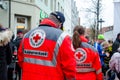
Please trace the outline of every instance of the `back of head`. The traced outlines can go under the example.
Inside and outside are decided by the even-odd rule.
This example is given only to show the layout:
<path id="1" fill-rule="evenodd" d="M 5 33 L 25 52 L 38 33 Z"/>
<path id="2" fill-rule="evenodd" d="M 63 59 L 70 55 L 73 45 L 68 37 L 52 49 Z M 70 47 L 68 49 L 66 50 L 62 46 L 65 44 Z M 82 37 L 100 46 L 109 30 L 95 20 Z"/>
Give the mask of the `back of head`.
<path id="1" fill-rule="evenodd" d="M 50 15 L 54 15 L 58 20 L 59 22 L 63 24 L 65 21 L 65 19 L 64 14 L 58 11 L 56 11 L 51 13 L 50 14 Z"/>
<path id="2" fill-rule="evenodd" d="M 76 25 L 73 31 L 74 33 L 76 30 L 79 34 L 80 35 L 84 35 L 85 33 L 85 29 L 81 26 L 78 25 L 77 27 Z"/>
<path id="3" fill-rule="evenodd" d="M 51 13 L 51 12 L 49 18 L 52 19 L 55 23 L 61 23 L 61 27 L 60 28 L 63 28 L 63 24 L 65 22 L 65 17 L 64 17 L 64 14 L 62 12 L 56 11 Z M 54 16 L 54 17 L 51 16 Z M 56 17 L 54 18 L 54 17 Z M 53 18 L 54 18 L 54 19 Z M 55 19 L 56 18 L 56 19 Z"/>
<path id="4" fill-rule="evenodd" d="M 104 47 L 102 48 L 106 48 L 109 47 L 109 43 L 107 41 L 104 41 L 104 43 L 103 41 L 101 45 Z"/>
<path id="5" fill-rule="evenodd" d="M 79 47 L 80 47 L 81 43 L 81 41 L 79 37 L 80 35 L 84 35 L 85 31 L 83 27 L 81 26 L 75 26 L 74 30 L 73 31 L 74 33 L 72 38 L 73 40 L 73 45 L 75 49 Z"/>

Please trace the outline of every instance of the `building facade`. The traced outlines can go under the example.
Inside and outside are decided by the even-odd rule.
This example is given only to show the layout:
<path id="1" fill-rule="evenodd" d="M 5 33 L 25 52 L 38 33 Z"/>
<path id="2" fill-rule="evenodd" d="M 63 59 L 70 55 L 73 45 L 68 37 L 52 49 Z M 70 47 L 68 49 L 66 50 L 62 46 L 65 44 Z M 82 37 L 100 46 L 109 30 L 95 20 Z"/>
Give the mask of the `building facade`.
<path id="1" fill-rule="evenodd" d="M 114 0 L 114 23 L 113 34 L 114 38 L 113 39 L 115 40 L 117 36 L 118 33 L 120 33 L 120 29 L 119 31 L 120 27 L 120 0 Z"/>
<path id="2" fill-rule="evenodd" d="M 79 23 L 80 22 L 76 23 L 77 22 L 76 20 L 78 19 L 74 19 L 76 21 L 72 21 L 73 19 L 73 16 L 75 16 L 74 18 L 78 18 L 78 14 L 77 14 L 78 12 L 76 11 L 77 9 L 75 5 L 75 2 L 73 0 L 12 0 L 4 1 L 6 0 L 0 0 L 0 21 L 1 24 L 6 27 L 9 28 L 16 34 L 16 33 L 18 29 L 27 29 L 29 30 L 33 28 L 37 27 L 42 19 L 48 17 L 51 12 L 54 11 L 60 11 L 64 13 L 66 20 L 64 25 L 65 31 L 70 32 L 71 34 L 72 30 L 72 26 L 74 26 L 71 24 L 75 24 L 75 25 Z M 6 6 L 6 9 L 3 9 L 3 5 L 2 7 L 1 4 L 2 6 L 4 2 Z M 72 6 L 71 2 L 72 3 L 74 2 L 74 5 Z M 68 1 L 71 3 L 69 5 L 68 2 Z"/>
<path id="3" fill-rule="evenodd" d="M 66 21 L 64 25 L 65 31 L 69 32 L 71 35 L 73 32 L 73 30 L 76 25 L 80 25 L 79 14 L 79 13 L 76 6 L 76 2 L 73 0 L 64 0 L 65 5 L 64 8 L 65 9 L 64 12 L 66 19 Z"/>
<path id="4" fill-rule="evenodd" d="M 76 2 L 72 0 L 72 6 L 71 4 L 72 8 L 71 6 L 72 11 L 71 14 L 72 19 L 71 22 L 72 20 L 71 26 L 71 30 L 73 30 L 76 25 L 81 25 L 77 22 L 79 22 L 79 16 L 78 18 L 79 13 L 76 6 Z"/>

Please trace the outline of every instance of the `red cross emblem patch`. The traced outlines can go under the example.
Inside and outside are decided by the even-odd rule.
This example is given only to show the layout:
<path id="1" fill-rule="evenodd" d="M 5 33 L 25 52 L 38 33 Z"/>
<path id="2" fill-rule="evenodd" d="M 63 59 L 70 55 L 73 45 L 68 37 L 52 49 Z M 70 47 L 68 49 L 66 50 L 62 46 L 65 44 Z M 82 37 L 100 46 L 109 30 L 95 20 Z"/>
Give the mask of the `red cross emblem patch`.
<path id="1" fill-rule="evenodd" d="M 81 48 L 80 48 L 76 49 L 76 50 L 74 55 L 77 62 L 81 63 L 85 61 L 87 57 L 87 54 L 85 50 Z"/>
<path id="2" fill-rule="evenodd" d="M 35 48 L 36 48 L 40 47 L 43 43 L 45 39 L 45 35 L 46 36 L 44 31 L 40 29 L 36 30 L 35 30 L 30 34 L 29 39 L 30 45 Z"/>
<path id="3" fill-rule="evenodd" d="M 40 40 L 41 36 L 40 38 L 39 34 L 36 34 L 33 38 L 33 39 L 35 42 L 36 43 Z"/>

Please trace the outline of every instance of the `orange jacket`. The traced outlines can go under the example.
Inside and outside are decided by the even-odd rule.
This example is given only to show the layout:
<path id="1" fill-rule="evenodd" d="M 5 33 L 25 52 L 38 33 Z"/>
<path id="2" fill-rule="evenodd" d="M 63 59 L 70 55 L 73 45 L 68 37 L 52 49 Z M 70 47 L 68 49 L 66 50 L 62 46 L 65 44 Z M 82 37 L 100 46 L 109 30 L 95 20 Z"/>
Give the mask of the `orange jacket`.
<path id="1" fill-rule="evenodd" d="M 21 44 L 18 51 L 18 57 L 19 65 L 21 66 L 22 70 L 22 80 L 65 80 L 65 77 L 68 80 L 75 80 L 75 67 L 76 63 L 74 57 L 74 51 L 72 51 L 71 46 L 71 42 L 70 37 L 60 30 L 49 26 L 42 26 L 41 24 L 41 26 L 30 31 L 26 34 L 21 42 Z"/>
<path id="2" fill-rule="evenodd" d="M 76 80 L 103 80 L 103 78 L 101 70 L 101 66 L 99 56 L 96 50 L 90 45 L 84 42 L 82 42 L 81 47 L 76 49 L 74 56 L 75 56 L 77 66 L 76 64 L 77 75 L 76 73 L 77 77 L 76 75 Z"/>

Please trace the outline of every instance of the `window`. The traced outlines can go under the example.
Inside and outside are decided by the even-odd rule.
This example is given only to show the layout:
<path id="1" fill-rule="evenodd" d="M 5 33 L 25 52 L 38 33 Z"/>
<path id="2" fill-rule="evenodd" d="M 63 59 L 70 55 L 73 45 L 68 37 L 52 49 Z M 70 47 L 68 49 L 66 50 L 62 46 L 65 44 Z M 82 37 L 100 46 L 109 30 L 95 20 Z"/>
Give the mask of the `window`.
<path id="1" fill-rule="evenodd" d="M 25 18 L 23 18 L 19 17 L 18 19 L 17 17 L 17 23 L 25 23 Z"/>

